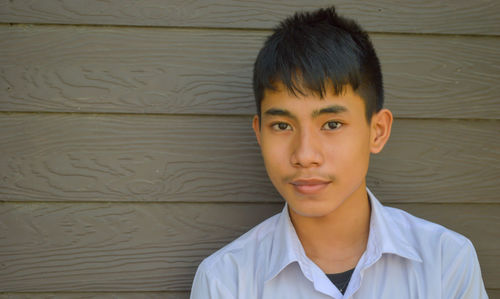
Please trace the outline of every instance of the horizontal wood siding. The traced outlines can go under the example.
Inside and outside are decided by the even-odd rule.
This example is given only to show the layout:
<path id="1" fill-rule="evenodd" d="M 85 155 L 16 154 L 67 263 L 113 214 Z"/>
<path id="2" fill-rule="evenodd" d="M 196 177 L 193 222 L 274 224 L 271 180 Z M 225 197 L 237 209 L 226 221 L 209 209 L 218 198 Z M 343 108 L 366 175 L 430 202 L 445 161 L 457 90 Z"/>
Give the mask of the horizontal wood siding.
<path id="1" fill-rule="evenodd" d="M 109 112 L 116 113 L 237 114 L 249 115 L 256 112 L 250 83 L 253 61 L 268 32 L 235 30 L 226 31 L 172 29 L 39 26 L 0 26 L 0 111 Z M 498 57 L 500 39 L 488 37 L 454 36 L 418 36 L 374 34 L 373 39 L 383 66 L 386 90 L 386 104 L 398 117 L 413 118 L 465 118 L 500 119 L 498 100 L 500 96 L 500 63 Z"/>
<path id="2" fill-rule="evenodd" d="M 146 204 L 132 203 L 82 203 L 77 205 L 70 203 L 5 203 L 0 205 L 0 256 L 2 260 L 0 271 L 0 289 L 10 292 L 59 291 L 176 291 L 189 289 L 195 268 L 202 259 L 264 219 L 280 211 L 283 204 L 198 204 L 176 203 L 167 204 L 153 203 Z M 500 224 L 500 206 L 495 204 L 472 205 L 468 204 L 402 204 L 394 206 L 431 220 L 437 221 L 450 228 L 461 232 L 473 241 L 480 258 L 482 270 L 488 288 L 500 288 L 497 278 L 500 274 L 500 239 L 496 238 Z M 491 225 L 484 228 L 484 221 Z"/>
<path id="3" fill-rule="evenodd" d="M 432 1 L 434 0 L 409 1 L 381 0 L 377 1 L 363 0 L 352 1 L 348 0 L 307 0 L 271 1 L 221 0 L 214 1 L 154 0 L 141 1 L 139 6 L 135 0 L 87 1 L 50 0 L 42 1 L 3 1 L 0 5 L 0 22 L 13 23 L 83 24 L 192 27 L 229 28 L 270 28 L 275 26 L 280 20 L 296 11 L 324 7 L 335 4 L 339 12 L 357 20 L 369 31 L 382 32 L 431 33 L 500 35 L 500 24 L 497 19 L 500 14 L 500 3 L 494 0 L 476 1 L 458 0 Z"/>
<path id="4" fill-rule="evenodd" d="M 251 127 L 251 116 L 255 111 L 251 86 L 252 65 L 260 46 L 279 20 L 295 11 L 336 4 L 339 12 L 358 20 L 371 34 L 383 67 L 387 107 L 396 115 L 390 142 L 381 154 L 373 156 L 367 183 L 381 201 L 448 227 L 470 238 L 475 245 L 490 298 L 500 298 L 500 137 L 500 1 L 434 1 L 302 0 L 280 1 L 184 1 L 178 0 L 110 1 L 0 1 L 0 298 L 188 298 L 194 271 L 202 259 L 282 208 L 282 200 L 268 180 Z"/>

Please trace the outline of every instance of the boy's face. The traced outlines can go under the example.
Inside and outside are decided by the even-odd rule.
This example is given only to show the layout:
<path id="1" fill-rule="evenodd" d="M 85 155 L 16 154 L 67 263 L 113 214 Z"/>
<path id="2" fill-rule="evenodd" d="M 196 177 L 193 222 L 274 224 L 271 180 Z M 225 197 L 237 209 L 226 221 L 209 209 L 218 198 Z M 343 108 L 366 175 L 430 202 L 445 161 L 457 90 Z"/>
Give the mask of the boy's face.
<path id="1" fill-rule="evenodd" d="M 365 179 L 368 169 L 370 154 L 379 152 L 389 137 L 392 116 L 386 108 L 373 116 L 370 122 L 366 121 L 364 101 L 348 85 L 344 94 L 337 96 L 329 92 L 322 100 L 314 94 L 298 98 L 290 93 L 280 84 L 277 91 L 267 91 L 261 104 L 261 120 L 255 115 L 253 125 L 262 153 L 267 172 L 273 184 L 289 205 L 290 212 L 309 217 L 319 217 L 329 215 L 347 200 L 354 197 L 362 196 L 366 197 L 366 183 Z"/>

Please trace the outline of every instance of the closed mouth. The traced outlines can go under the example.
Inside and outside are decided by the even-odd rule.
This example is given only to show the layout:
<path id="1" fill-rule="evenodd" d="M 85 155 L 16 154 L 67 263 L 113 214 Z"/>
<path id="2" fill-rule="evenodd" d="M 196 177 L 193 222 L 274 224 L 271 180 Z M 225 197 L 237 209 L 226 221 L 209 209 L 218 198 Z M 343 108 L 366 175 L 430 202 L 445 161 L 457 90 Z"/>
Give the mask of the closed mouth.
<path id="1" fill-rule="evenodd" d="M 294 188 L 296 191 L 302 194 L 311 195 L 319 193 L 331 183 L 331 181 L 327 180 L 320 179 L 314 178 L 309 178 L 305 179 L 297 179 L 290 182 L 290 183 Z"/>

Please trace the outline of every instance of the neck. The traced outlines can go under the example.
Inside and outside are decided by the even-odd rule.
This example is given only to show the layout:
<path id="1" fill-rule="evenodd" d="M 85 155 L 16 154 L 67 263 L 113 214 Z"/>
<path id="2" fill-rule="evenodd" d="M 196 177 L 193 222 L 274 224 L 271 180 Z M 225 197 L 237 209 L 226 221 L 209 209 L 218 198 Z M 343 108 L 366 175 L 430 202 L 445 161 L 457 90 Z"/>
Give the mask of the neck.
<path id="1" fill-rule="evenodd" d="M 371 209 L 369 200 L 366 192 L 364 189 L 358 194 L 354 194 L 346 200 L 330 214 L 320 217 L 307 217 L 296 214 L 290 209 L 290 217 L 307 256 L 321 268 L 326 273 L 340 273 L 354 268 L 365 250 L 369 233 L 370 213 Z"/>

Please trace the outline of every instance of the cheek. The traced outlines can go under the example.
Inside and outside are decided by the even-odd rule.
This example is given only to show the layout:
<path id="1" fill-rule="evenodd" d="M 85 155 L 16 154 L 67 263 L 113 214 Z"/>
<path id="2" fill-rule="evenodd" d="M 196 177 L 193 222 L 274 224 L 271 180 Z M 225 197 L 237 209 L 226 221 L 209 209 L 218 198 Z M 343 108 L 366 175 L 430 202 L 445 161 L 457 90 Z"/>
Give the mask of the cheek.
<path id="1" fill-rule="evenodd" d="M 352 138 L 355 134 L 349 135 L 350 138 L 343 138 L 335 140 L 335 142 L 327 144 L 323 144 L 323 148 L 326 148 L 325 152 L 328 162 L 332 164 L 332 167 L 337 168 L 335 165 L 344 168 L 343 170 L 349 171 L 350 168 L 356 168 L 357 166 L 365 164 L 368 159 L 369 161 L 370 150 L 368 137 L 365 136 L 365 132 L 358 132 L 358 138 Z M 364 136 L 363 139 L 359 136 Z"/>
<path id="2" fill-rule="evenodd" d="M 263 159 L 265 163 L 266 168 L 270 171 L 277 169 L 281 165 L 283 165 L 283 159 L 285 155 L 286 148 L 285 148 L 278 143 L 274 142 L 263 142 L 261 145 L 261 151 Z"/>
<path id="3" fill-rule="evenodd" d="M 280 136 L 274 136 L 271 134 L 263 132 L 261 136 L 261 151 L 264 158 L 269 160 L 272 162 L 278 159 L 282 159 L 288 151 L 288 145 L 287 147 L 288 142 L 286 137 Z"/>
<path id="4" fill-rule="evenodd" d="M 281 190 L 282 182 L 283 178 L 290 174 L 293 171 L 290 166 L 289 149 L 285 140 L 277 138 L 270 140 L 266 140 L 267 142 L 262 143 L 261 146 L 262 155 L 264 162 L 267 174 L 269 178 L 275 187 L 279 190 Z"/>

